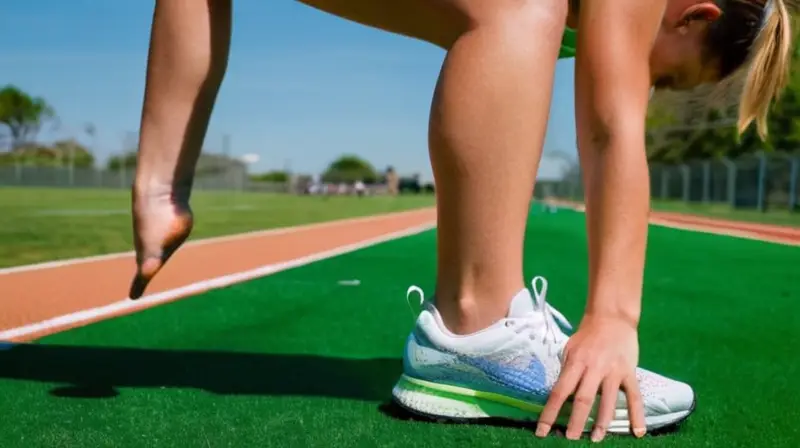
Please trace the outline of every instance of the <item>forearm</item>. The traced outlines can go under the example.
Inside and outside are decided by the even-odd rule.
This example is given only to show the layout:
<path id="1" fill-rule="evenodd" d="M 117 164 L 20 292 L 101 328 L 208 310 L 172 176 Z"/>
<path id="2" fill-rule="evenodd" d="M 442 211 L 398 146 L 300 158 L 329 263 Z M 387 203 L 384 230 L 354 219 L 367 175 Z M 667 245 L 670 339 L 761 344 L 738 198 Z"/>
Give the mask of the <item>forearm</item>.
<path id="1" fill-rule="evenodd" d="M 227 65 L 231 28 L 231 0 L 158 0 L 156 5 L 152 28 L 144 101 L 142 113 L 135 189 L 147 191 L 154 189 L 185 188 L 190 190 L 195 165 L 200 153 L 213 106 Z"/>
<path id="2" fill-rule="evenodd" d="M 641 293 L 643 280 L 648 223 L 650 187 L 643 137 L 641 142 L 624 142 L 611 139 L 601 143 L 585 144 L 581 155 L 584 173 L 589 260 L 589 288 L 586 309 L 586 315 L 620 317 L 634 325 L 638 325 L 641 309 Z"/>

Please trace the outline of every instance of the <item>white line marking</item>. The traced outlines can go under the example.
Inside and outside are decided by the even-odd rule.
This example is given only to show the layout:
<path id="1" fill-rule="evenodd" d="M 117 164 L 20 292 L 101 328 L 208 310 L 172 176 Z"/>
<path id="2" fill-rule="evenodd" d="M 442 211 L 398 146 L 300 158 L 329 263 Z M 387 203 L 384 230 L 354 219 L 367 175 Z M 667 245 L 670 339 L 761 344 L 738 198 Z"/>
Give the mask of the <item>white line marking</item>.
<path id="1" fill-rule="evenodd" d="M 127 298 L 105 306 L 92 308 L 60 316 L 36 323 L 10 329 L 0 332 L 0 341 L 15 340 L 30 335 L 44 333 L 52 334 L 61 328 L 73 327 L 82 323 L 148 308 L 191 295 L 232 285 L 341 255 L 379 244 L 424 232 L 435 228 L 435 221 L 348 245 L 283 262 L 268 265 L 235 274 L 231 274 L 197 282 L 181 287 L 144 296 L 134 302 Z"/>
<path id="2" fill-rule="evenodd" d="M 712 226 L 700 225 L 695 225 L 683 223 L 676 223 L 668 219 L 658 218 L 650 218 L 650 224 L 673 229 L 692 232 L 737 238 L 789 246 L 800 246 L 800 242 L 794 241 L 787 237 L 775 237 L 767 235 L 761 235 L 756 232 L 752 232 L 733 229 L 719 229 Z"/>
<path id="3" fill-rule="evenodd" d="M 231 235 L 192 240 L 187 242 L 184 247 L 198 246 L 239 240 L 243 239 L 285 234 L 308 230 L 360 223 L 392 218 L 421 212 L 428 209 L 424 208 L 400 212 L 322 222 L 247 232 Z M 92 256 L 51 261 L 5 268 L 0 268 L 0 276 L 23 272 L 50 269 L 87 263 L 105 261 L 135 256 L 135 251 L 122 252 Z"/>
<path id="4" fill-rule="evenodd" d="M 744 239 L 775 244 L 795 247 L 800 246 L 800 242 L 795 241 L 788 237 L 785 238 L 759 234 L 757 230 L 744 230 L 715 227 L 706 220 L 706 224 L 697 224 L 679 223 L 666 218 L 655 216 L 651 216 L 647 222 L 652 225 L 690 232 L 709 234 L 713 235 Z M 585 213 L 585 209 L 583 205 L 579 204 L 571 204 L 558 202 L 558 205 L 581 213 Z"/>

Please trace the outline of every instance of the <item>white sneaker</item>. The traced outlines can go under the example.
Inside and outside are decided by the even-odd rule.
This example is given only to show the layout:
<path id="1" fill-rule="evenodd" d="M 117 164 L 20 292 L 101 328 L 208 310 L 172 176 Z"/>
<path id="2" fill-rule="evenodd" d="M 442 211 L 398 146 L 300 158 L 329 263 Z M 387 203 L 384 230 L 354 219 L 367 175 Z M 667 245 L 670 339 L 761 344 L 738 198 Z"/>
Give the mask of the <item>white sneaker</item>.
<path id="1" fill-rule="evenodd" d="M 465 336 L 456 335 L 447 330 L 433 304 L 425 300 L 420 288 L 413 286 L 408 290 L 407 299 L 414 293 L 419 293 L 421 309 L 414 328 L 408 338 L 404 352 L 404 372 L 393 389 L 393 399 L 402 407 L 415 414 L 439 420 L 469 421 L 475 419 L 497 418 L 523 422 L 533 422 L 537 420 L 561 371 L 561 354 L 568 337 L 564 332 L 573 329 L 566 318 L 545 301 L 547 281 L 537 276 L 532 283 L 534 298 L 526 288 L 513 297 L 508 316 L 484 330 Z M 642 369 L 636 369 L 643 398 L 648 432 L 671 429 L 685 421 L 695 408 L 695 396 L 691 386 Z M 620 392 L 614 418 L 608 429 L 609 433 L 630 434 L 625 395 Z M 569 417 L 567 404 L 558 422 L 563 425 Z M 596 408 L 586 424 L 585 432 L 592 430 Z"/>

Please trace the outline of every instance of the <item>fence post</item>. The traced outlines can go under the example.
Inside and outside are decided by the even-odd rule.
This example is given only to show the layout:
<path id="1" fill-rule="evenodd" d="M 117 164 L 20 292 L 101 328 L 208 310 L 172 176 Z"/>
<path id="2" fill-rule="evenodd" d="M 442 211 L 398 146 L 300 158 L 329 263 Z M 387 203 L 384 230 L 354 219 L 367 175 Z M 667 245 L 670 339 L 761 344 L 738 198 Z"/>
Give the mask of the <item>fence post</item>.
<path id="1" fill-rule="evenodd" d="M 732 208 L 736 206 L 736 185 L 737 169 L 736 164 L 726 157 L 721 159 L 726 166 L 728 170 L 727 186 L 728 192 L 728 200 Z"/>
<path id="2" fill-rule="evenodd" d="M 680 168 L 682 175 L 682 198 L 684 202 L 690 202 L 690 167 L 686 164 L 681 164 Z"/>
<path id="3" fill-rule="evenodd" d="M 15 160 L 14 169 L 15 167 L 15 181 L 17 186 L 22 186 L 22 165 L 20 161 L 18 160 L 19 156 L 17 156 L 17 160 Z"/>
<path id="4" fill-rule="evenodd" d="M 668 196 L 668 191 L 669 175 L 670 173 L 668 167 L 662 168 L 661 187 L 661 195 L 660 193 L 661 199 L 667 200 Z"/>
<path id="5" fill-rule="evenodd" d="M 766 211 L 765 210 L 765 189 L 766 185 L 767 165 L 767 160 L 766 155 L 764 151 L 760 151 L 758 154 L 759 163 L 758 172 L 757 201 L 757 209 L 762 212 Z"/>
<path id="6" fill-rule="evenodd" d="M 703 188 L 702 197 L 703 203 L 710 203 L 710 196 L 711 166 L 711 162 L 707 160 L 703 162 Z"/>
<path id="7" fill-rule="evenodd" d="M 789 210 L 793 211 L 797 208 L 798 204 L 797 192 L 798 188 L 798 175 L 800 175 L 800 157 L 792 157 L 790 161 L 790 180 L 789 186 L 790 190 L 789 195 Z"/>

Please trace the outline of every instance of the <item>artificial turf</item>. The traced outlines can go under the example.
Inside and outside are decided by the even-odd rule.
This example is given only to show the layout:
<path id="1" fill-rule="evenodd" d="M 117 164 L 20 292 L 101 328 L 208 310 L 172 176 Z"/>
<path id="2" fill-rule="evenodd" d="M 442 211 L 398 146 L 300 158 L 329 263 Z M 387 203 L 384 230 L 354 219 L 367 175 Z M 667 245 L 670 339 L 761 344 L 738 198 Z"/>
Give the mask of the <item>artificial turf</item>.
<path id="1" fill-rule="evenodd" d="M 449 425 L 405 420 L 387 405 L 392 385 L 401 371 L 400 351 L 414 320 L 405 301 L 405 289 L 414 283 L 429 291 L 433 287 L 435 232 L 430 231 L 127 316 L 94 324 L 0 352 L 0 447 L 257 447 L 357 447 L 570 446 L 564 438 L 535 439 L 530 429 L 473 425 Z M 799 290 L 797 284 L 798 248 L 655 227 L 651 228 L 641 333 L 641 366 L 692 383 L 698 395 L 698 410 L 677 433 L 637 440 L 617 437 L 607 439 L 610 446 L 724 447 L 799 446 L 800 391 L 797 387 L 800 338 Z M 548 214 L 533 210 L 526 245 L 526 276 L 543 275 L 550 281 L 549 301 L 577 323 L 587 287 L 583 215 L 569 211 Z M 359 279 L 357 287 L 338 282 Z"/>

